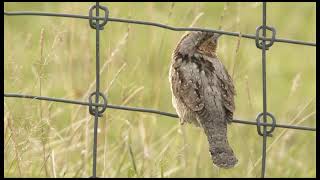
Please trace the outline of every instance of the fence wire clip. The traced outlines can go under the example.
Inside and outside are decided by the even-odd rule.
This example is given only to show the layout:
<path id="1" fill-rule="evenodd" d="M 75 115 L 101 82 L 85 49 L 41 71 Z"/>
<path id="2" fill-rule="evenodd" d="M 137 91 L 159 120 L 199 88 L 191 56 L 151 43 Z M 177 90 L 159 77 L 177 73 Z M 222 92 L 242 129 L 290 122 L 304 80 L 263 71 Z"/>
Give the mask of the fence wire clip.
<path id="1" fill-rule="evenodd" d="M 260 30 L 264 28 L 271 31 L 272 32 L 272 36 L 270 41 L 268 41 L 270 42 L 265 44 L 265 49 L 268 50 L 270 46 L 271 47 L 272 46 L 275 40 L 276 32 L 275 28 L 268 26 L 259 26 L 256 30 L 256 40 L 255 38 L 256 46 L 257 48 L 262 49 L 263 47 L 263 46 L 262 42 L 259 42 L 259 38 Z"/>
<path id="2" fill-rule="evenodd" d="M 99 30 L 103 30 L 104 29 L 103 26 L 107 24 L 108 20 L 109 12 L 108 8 L 104 6 L 100 6 L 99 4 L 98 8 L 104 11 L 104 17 L 103 22 L 99 24 Z M 96 29 L 97 29 L 97 26 L 96 21 L 97 20 L 93 21 L 94 20 L 93 16 L 93 12 L 97 7 L 98 6 L 94 5 L 90 7 L 89 12 L 89 23 L 91 28 Z"/>
<path id="3" fill-rule="evenodd" d="M 103 108 L 99 110 L 99 106 L 96 106 L 92 104 L 92 97 L 96 95 L 96 92 L 94 92 L 90 94 L 89 99 L 89 112 L 91 115 L 95 115 L 96 108 L 98 108 L 98 116 L 100 117 L 104 116 L 102 115 L 105 110 L 106 110 L 107 106 L 107 98 L 100 92 L 98 92 L 99 96 L 98 100 L 101 96 L 103 99 L 103 106 L 100 108 Z"/>
<path id="4" fill-rule="evenodd" d="M 270 130 L 266 130 L 266 135 L 270 137 L 272 137 L 272 133 L 274 130 L 276 125 L 276 121 L 275 117 L 271 114 L 272 113 L 266 112 L 266 116 L 267 116 L 271 117 L 272 121 L 271 129 Z M 261 117 L 263 117 L 264 113 L 263 112 L 259 114 L 256 119 L 257 123 L 257 131 L 260 136 L 262 136 L 265 134 L 261 133 L 264 131 L 261 131 Z M 262 126 L 266 126 L 267 125 L 262 125 Z"/>

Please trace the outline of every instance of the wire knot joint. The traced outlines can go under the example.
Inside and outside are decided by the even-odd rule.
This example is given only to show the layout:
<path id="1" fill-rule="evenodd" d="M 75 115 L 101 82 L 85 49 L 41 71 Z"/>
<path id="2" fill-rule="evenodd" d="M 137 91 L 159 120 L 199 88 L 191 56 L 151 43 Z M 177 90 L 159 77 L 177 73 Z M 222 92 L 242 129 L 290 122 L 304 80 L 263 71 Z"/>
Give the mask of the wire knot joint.
<path id="1" fill-rule="evenodd" d="M 104 18 L 101 24 L 100 22 L 97 27 L 97 23 L 96 23 L 99 19 L 99 17 L 95 17 L 94 19 L 93 15 L 93 11 L 97 8 L 97 5 L 94 5 L 90 7 L 89 12 L 89 22 L 90 26 L 92 29 L 96 29 L 99 28 L 97 29 L 101 30 L 105 29 L 102 27 L 107 24 L 108 20 L 109 12 L 108 8 L 106 6 L 102 6 L 98 5 L 98 8 L 104 11 Z"/>
<path id="2" fill-rule="evenodd" d="M 107 107 L 107 99 L 105 95 L 104 95 L 100 92 L 94 92 L 90 94 L 89 99 L 89 112 L 91 115 L 95 115 L 95 114 L 97 110 L 98 116 L 98 117 L 102 117 L 104 115 L 102 115 L 106 109 Z M 101 97 L 103 98 L 103 105 L 104 106 L 100 107 L 102 109 L 99 109 L 99 106 L 97 105 L 93 105 L 92 103 L 92 99 L 94 95 L 95 97 L 97 93 L 99 96 L 99 98 L 98 99 Z M 98 102 L 95 103 L 97 103 L 100 101 L 98 100 Z"/>
<path id="3" fill-rule="evenodd" d="M 270 42 L 265 44 L 265 49 L 268 50 L 270 46 L 271 47 L 275 41 L 276 32 L 275 28 L 268 26 L 259 26 L 256 30 L 256 37 L 255 41 L 256 43 L 256 47 L 260 49 L 263 49 L 263 43 L 265 40 L 262 41 L 262 42 L 258 40 L 260 39 L 259 36 L 261 29 L 265 29 L 264 28 L 272 32 L 272 36 L 270 41 L 268 41 Z"/>
<path id="4" fill-rule="evenodd" d="M 270 130 L 266 130 L 266 135 L 270 137 L 272 137 L 272 133 L 274 130 L 276 126 L 276 121 L 275 117 L 271 114 L 272 113 L 266 112 L 266 116 L 270 117 L 272 120 L 271 128 Z M 262 136 L 265 134 L 261 133 L 264 131 L 261 131 L 261 126 L 266 126 L 264 127 L 268 126 L 264 123 L 265 124 L 261 125 L 261 117 L 265 116 L 264 115 L 264 113 L 263 112 L 259 114 L 256 119 L 257 123 L 257 131 L 260 136 Z M 265 118 L 266 120 L 268 119 L 266 118 Z"/>

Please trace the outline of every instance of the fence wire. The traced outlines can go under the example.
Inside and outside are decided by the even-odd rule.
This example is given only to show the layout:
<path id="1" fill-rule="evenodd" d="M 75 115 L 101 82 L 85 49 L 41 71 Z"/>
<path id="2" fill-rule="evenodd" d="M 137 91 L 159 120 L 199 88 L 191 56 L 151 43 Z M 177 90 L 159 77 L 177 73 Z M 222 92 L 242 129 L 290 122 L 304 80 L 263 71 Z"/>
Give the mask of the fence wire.
<path id="1" fill-rule="evenodd" d="M 277 42 L 317 47 L 315 42 L 307 42 L 303 41 L 279 38 L 276 38 L 276 29 L 267 25 L 266 1 L 262 3 L 262 25 L 257 28 L 255 35 L 249 34 L 243 34 L 236 32 L 231 32 L 220 30 L 197 28 L 175 27 L 159 23 L 135 20 L 115 18 L 109 17 L 109 11 L 107 7 L 99 5 L 99 1 L 89 9 L 89 16 L 71 14 L 44 12 L 36 12 L 22 11 L 8 12 L 4 11 L 4 15 L 9 16 L 31 15 L 36 16 L 48 16 L 74 18 L 84 19 L 89 20 L 89 24 L 91 28 L 96 30 L 96 91 L 90 94 L 88 102 L 41 96 L 26 95 L 15 93 L 4 93 L 4 97 L 19 98 L 23 98 L 50 101 L 73 104 L 88 106 L 89 108 L 89 113 L 94 116 L 94 130 L 93 155 L 92 178 L 96 178 L 97 139 L 98 120 L 102 115 L 106 109 L 106 108 L 149 113 L 151 113 L 176 118 L 178 118 L 178 115 L 172 113 L 146 108 L 124 106 L 108 104 L 106 96 L 100 92 L 100 49 L 100 32 L 109 21 L 114 22 L 130 23 L 158 27 L 175 31 L 203 31 L 219 33 L 231 36 L 241 36 L 241 37 L 255 40 L 257 48 L 262 49 L 262 71 L 263 103 L 263 111 L 256 117 L 255 121 L 233 119 L 232 122 L 235 123 L 250 125 L 256 125 L 258 134 L 263 137 L 262 150 L 262 158 L 261 177 L 264 178 L 266 173 L 266 147 L 267 137 L 272 137 L 272 133 L 276 127 L 309 131 L 316 131 L 316 128 L 310 127 L 298 126 L 282 124 L 277 124 L 275 118 L 271 113 L 267 111 L 266 73 L 266 51 L 276 42 Z M 272 32 L 272 37 L 270 38 L 266 37 L 266 31 L 268 30 Z M 272 119 L 272 123 L 267 123 L 267 115 Z M 104 17 L 100 17 L 100 10 L 104 11 Z M 99 103 L 99 98 L 103 98 L 103 103 Z M 91 102 L 94 95 L 95 97 L 95 102 Z M 259 35 L 262 29 L 262 37 Z M 260 118 L 263 118 L 263 122 L 261 122 Z M 95 10 L 95 16 L 92 15 Z M 267 127 L 271 127 L 268 131 Z M 261 126 L 264 129 L 261 131 Z"/>

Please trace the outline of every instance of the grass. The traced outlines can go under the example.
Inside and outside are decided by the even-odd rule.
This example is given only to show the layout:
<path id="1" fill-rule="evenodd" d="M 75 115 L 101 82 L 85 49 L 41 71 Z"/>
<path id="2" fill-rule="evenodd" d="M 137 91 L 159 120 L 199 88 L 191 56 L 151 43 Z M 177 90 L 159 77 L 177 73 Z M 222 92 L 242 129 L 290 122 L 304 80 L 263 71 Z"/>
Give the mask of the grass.
<path id="1" fill-rule="evenodd" d="M 219 169 L 212 165 L 206 138 L 201 129 L 188 125 L 181 127 L 176 119 L 149 114 L 108 109 L 99 121 L 98 144 L 97 175 L 101 177 L 259 177 L 261 169 L 261 158 L 262 138 L 257 135 L 256 127 L 233 123 L 229 128 L 228 133 L 229 140 L 239 160 L 238 166 L 229 170 Z M 87 20 L 63 18 L 27 16 L 12 17 L 4 16 L 4 92 L 12 92 L 80 100 L 87 101 L 89 94 L 95 90 L 95 31 L 90 28 Z M 92 175 L 92 158 L 93 118 L 88 112 L 88 107 L 26 99 L 4 98 L 4 173 L 6 177 L 88 177 Z M 168 73 L 172 50 L 185 32 L 176 32 L 153 27 L 113 22 L 108 22 L 101 34 L 101 91 L 108 96 L 108 102 L 114 104 L 152 108 L 170 112 L 175 112 L 171 104 L 171 93 L 169 88 Z M 280 43 L 275 43 L 267 52 L 267 99 L 268 109 L 276 118 L 278 123 L 315 127 L 315 98 L 316 48 Z M 109 7 L 111 17 L 126 18 L 151 21 L 182 27 L 201 27 L 241 32 L 243 34 L 254 34 L 257 26 L 261 25 L 261 3 L 100 3 Z M 226 36 L 222 36 L 219 46 L 218 54 L 234 79 L 237 92 L 235 118 L 253 120 L 262 110 L 261 51 L 255 47 L 254 40 Z M 316 138 L 314 132 L 291 130 L 277 128 L 267 142 L 267 152 L 266 177 L 316 177 Z M 315 3 L 267 3 L 267 24 L 277 29 L 277 37 L 315 42 L 316 29 Z M 9 11 L 44 11 L 86 15 L 92 3 L 4 3 L 4 10 Z"/>

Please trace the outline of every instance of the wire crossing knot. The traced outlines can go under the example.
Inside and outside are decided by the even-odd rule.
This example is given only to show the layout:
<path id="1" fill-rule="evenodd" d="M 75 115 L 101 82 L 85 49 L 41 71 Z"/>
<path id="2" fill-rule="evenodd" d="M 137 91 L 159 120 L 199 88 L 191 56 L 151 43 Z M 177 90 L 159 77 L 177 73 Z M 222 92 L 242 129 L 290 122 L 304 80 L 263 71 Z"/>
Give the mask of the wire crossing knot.
<path id="1" fill-rule="evenodd" d="M 89 99 L 89 113 L 94 116 L 95 114 L 96 108 L 98 108 L 98 116 L 100 117 L 104 116 L 101 114 L 103 114 L 107 107 L 107 99 L 105 95 L 100 92 L 98 92 L 99 96 L 99 98 L 102 97 L 103 99 L 103 104 L 102 109 L 99 110 L 99 106 L 98 105 L 94 105 L 93 107 L 92 100 L 93 96 L 97 95 L 96 94 L 96 92 L 94 92 L 90 94 Z"/>
<path id="2" fill-rule="evenodd" d="M 269 46 L 270 48 L 273 44 L 275 40 L 276 32 L 275 28 L 268 26 L 259 26 L 256 30 L 256 39 L 255 37 L 256 46 L 257 48 L 262 49 L 263 47 L 263 43 L 259 41 L 259 36 L 261 29 L 265 28 L 266 29 L 271 31 L 272 32 L 272 36 L 270 42 L 265 44 L 265 49 L 268 50 L 269 50 Z"/>
<path id="3" fill-rule="evenodd" d="M 100 21 L 99 17 L 93 17 L 93 12 L 97 7 L 97 5 L 94 5 L 90 7 L 89 12 L 89 23 L 91 28 L 93 29 L 97 29 L 97 25 L 95 21 L 92 20 L 96 20 L 99 19 Z M 107 7 L 98 5 L 98 8 L 102 10 L 103 10 L 105 15 L 102 23 L 98 25 L 99 29 L 99 30 L 103 30 L 104 29 L 103 26 L 107 24 L 109 15 L 109 11 Z"/>
<path id="4" fill-rule="evenodd" d="M 266 116 L 267 116 L 271 117 L 272 121 L 271 129 L 270 130 L 266 130 L 266 135 L 270 137 L 272 137 L 272 133 L 274 130 L 276 126 L 276 120 L 274 116 L 272 114 L 268 112 L 266 112 Z M 267 126 L 264 124 L 265 125 L 261 125 L 261 116 L 262 118 L 264 114 L 263 112 L 259 114 L 256 119 L 257 123 L 257 131 L 260 136 L 264 136 L 261 130 L 261 126 Z"/>

